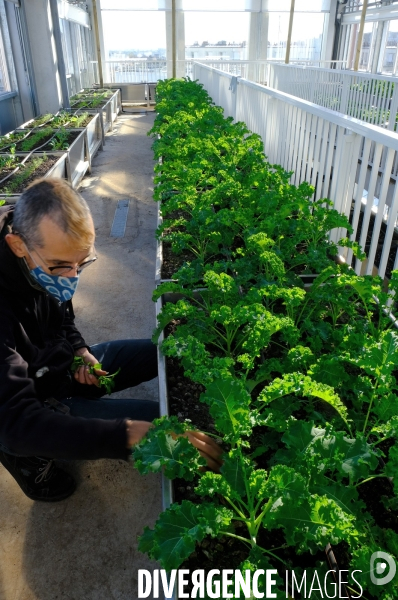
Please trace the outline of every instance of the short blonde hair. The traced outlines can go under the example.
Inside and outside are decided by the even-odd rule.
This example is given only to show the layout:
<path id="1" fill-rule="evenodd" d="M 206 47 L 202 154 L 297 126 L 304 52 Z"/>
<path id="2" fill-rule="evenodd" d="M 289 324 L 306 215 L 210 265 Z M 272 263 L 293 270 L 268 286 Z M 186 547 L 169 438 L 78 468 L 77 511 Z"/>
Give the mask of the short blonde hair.
<path id="1" fill-rule="evenodd" d="M 21 195 L 15 206 L 13 220 L 13 230 L 24 238 L 28 248 L 43 247 L 43 242 L 39 230 L 39 225 L 42 219 L 46 216 L 59 226 L 62 231 L 77 241 L 81 250 L 90 248 L 94 242 L 91 213 L 86 201 L 72 187 L 66 180 L 57 178 L 40 178 L 31 183 Z"/>

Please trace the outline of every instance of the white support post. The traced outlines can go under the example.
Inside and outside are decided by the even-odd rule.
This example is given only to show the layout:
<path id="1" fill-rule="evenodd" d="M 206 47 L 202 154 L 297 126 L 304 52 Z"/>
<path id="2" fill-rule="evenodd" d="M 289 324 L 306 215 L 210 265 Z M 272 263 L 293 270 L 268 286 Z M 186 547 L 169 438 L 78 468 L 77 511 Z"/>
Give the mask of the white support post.
<path id="1" fill-rule="evenodd" d="M 289 19 L 288 32 L 286 46 L 285 63 L 289 65 L 290 57 L 290 50 L 292 33 L 293 25 L 294 14 L 295 4 L 295 0 L 291 0 L 290 13 Z"/>
<path id="2" fill-rule="evenodd" d="M 170 3 L 170 10 L 166 10 L 166 47 L 167 69 L 167 77 L 183 77 L 185 73 L 185 28 L 184 13 L 181 7 L 181 0 L 173 0 Z"/>
<path id="3" fill-rule="evenodd" d="M 92 0 L 93 21 L 95 42 L 96 44 L 98 67 L 99 83 L 101 88 L 103 87 L 104 79 L 103 64 L 105 61 L 102 59 L 105 58 L 103 39 L 101 39 L 102 29 L 102 17 L 101 13 L 100 0 Z"/>
<path id="4" fill-rule="evenodd" d="M 321 60 L 326 61 L 332 60 L 333 48 L 335 33 L 336 29 L 335 24 L 335 16 L 337 8 L 337 4 L 338 0 L 331 0 L 329 13 L 325 13 L 325 19 L 324 23 L 322 45 L 321 56 Z"/>
<path id="5" fill-rule="evenodd" d="M 268 36 L 269 16 L 269 12 L 251 12 L 250 15 L 249 38 L 248 43 L 248 61 L 249 61 L 247 78 L 252 81 L 255 81 L 259 83 L 264 83 L 264 81 L 260 81 L 260 72 L 256 71 L 255 61 L 263 61 L 267 60 Z"/>
<path id="6" fill-rule="evenodd" d="M 359 62 L 362 48 L 363 37 L 365 24 L 365 20 L 368 3 L 368 0 L 363 0 L 363 5 L 362 9 L 360 22 L 359 31 L 357 38 L 355 56 L 353 71 L 358 71 L 359 66 Z"/>

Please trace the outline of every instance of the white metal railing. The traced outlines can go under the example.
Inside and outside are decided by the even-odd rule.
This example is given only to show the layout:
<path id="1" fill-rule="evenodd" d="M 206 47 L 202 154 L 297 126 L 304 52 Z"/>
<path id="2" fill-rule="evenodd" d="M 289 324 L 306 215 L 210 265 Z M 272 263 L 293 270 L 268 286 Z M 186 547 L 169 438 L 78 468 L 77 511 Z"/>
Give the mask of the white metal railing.
<path id="1" fill-rule="evenodd" d="M 276 89 L 364 121 L 384 127 L 390 130 L 396 130 L 398 115 L 398 78 L 351 71 L 298 66 L 294 65 L 272 64 L 269 68 L 269 75 L 268 86 Z"/>
<path id="2" fill-rule="evenodd" d="M 279 164 L 292 173 L 291 182 L 296 185 L 305 180 L 315 187 L 314 199 L 329 198 L 333 201 L 335 208 L 349 217 L 354 228 L 353 240 L 357 238 L 369 257 L 362 263 L 355 258 L 353 265 L 357 273 L 373 274 L 376 267 L 382 278 L 398 266 L 394 234 L 397 239 L 398 187 L 397 179 L 391 179 L 391 173 L 398 154 L 398 136 L 394 133 L 287 94 L 223 72 L 205 65 L 196 63 L 193 68 L 193 74 L 205 87 L 215 103 L 223 107 L 226 115 L 231 116 L 238 121 L 244 121 L 251 130 L 261 135 L 268 160 L 271 164 Z M 352 251 L 342 247 L 341 253 L 351 265 Z M 332 239 L 336 240 L 345 235 L 345 231 L 332 231 Z"/>
<path id="3" fill-rule="evenodd" d="M 122 60 L 106 61 L 104 64 L 105 75 L 104 73 L 104 80 L 110 83 L 143 83 L 154 82 L 158 80 L 167 78 L 167 61 L 163 60 L 130 59 Z"/>
<path id="4" fill-rule="evenodd" d="M 104 80 L 110 83 L 144 83 L 155 82 L 160 79 L 172 77 L 172 62 L 165 60 L 144 59 L 129 59 L 104 61 Z M 238 75 L 262 84 L 267 84 L 269 77 L 269 66 L 280 63 L 278 59 L 261 61 L 210 59 L 199 59 L 177 60 L 177 77 L 187 76 L 192 77 L 192 69 L 194 62 L 201 62 L 234 75 Z M 345 61 L 327 61 L 293 60 L 291 64 L 322 67 L 326 68 L 333 67 L 338 70 L 345 67 Z M 91 61 L 92 69 L 97 65 L 97 61 Z"/>
<path id="5" fill-rule="evenodd" d="M 276 65 L 285 66 L 284 62 L 278 59 L 259 60 L 255 61 L 243 60 L 210 60 L 198 59 L 194 62 L 199 62 L 221 70 L 230 74 L 240 76 L 255 82 L 269 85 L 269 81 L 271 69 Z M 327 61 L 299 60 L 291 60 L 290 65 L 301 65 L 307 67 L 314 67 L 329 68 L 333 70 L 345 68 L 346 61 L 339 61 L 331 60 Z"/>

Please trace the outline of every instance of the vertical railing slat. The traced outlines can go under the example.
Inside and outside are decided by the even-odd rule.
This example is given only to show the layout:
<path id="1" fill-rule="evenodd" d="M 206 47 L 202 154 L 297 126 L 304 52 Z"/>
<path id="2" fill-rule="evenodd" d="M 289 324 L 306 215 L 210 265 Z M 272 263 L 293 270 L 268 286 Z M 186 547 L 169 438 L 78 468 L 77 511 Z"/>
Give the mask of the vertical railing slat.
<path id="1" fill-rule="evenodd" d="M 394 157 L 394 150 L 389 147 L 387 154 L 385 163 L 386 167 L 383 173 L 381 186 L 379 194 L 379 200 L 370 245 L 368 256 L 368 262 L 366 270 L 366 274 L 368 275 L 373 273 L 376 252 L 382 223 L 384 215 L 384 207 L 385 207 L 392 164 Z M 379 272 L 380 276 L 384 277 L 384 273 Z M 377 169 L 377 165 L 373 167 Z"/>

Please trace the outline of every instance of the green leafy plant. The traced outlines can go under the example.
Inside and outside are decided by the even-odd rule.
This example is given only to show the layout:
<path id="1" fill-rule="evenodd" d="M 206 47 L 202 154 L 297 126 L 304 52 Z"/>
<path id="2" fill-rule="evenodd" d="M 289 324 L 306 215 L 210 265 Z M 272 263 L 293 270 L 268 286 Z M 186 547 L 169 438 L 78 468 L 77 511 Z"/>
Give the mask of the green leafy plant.
<path id="1" fill-rule="evenodd" d="M 266 161 L 260 141 L 242 124 L 232 124 L 196 82 L 168 80 L 158 85 L 158 112 L 153 130 L 155 155 L 163 160 L 157 168 L 155 199 L 159 200 L 164 221 L 156 234 L 177 253 L 188 252 L 193 258 L 182 264 L 171 282 L 160 285 L 154 294 L 155 301 L 163 294 L 177 293 L 175 303 L 166 302 L 160 313 L 154 342 L 169 324 L 172 328 L 161 345 L 164 354 L 178 360 L 186 376 L 206 387 L 199 401 L 208 408 L 209 418 L 224 446 L 224 462 L 219 474 L 205 471 L 199 454 L 183 436 L 192 425 L 172 419 L 160 419 L 134 453 L 137 468 L 144 473 L 163 470 L 169 478 L 181 477 L 194 482 L 198 502 L 184 501 L 162 514 L 153 530 L 146 529 L 139 546 L 167 569 L 178 568 L 205 536 L 237 538 L 247 549 L 247 557 L 238 568 L 286 567 L 285 548 L 297 554 L 315 553 L 327 543 L 345 543 L 346 566 L 368 572 L 370 554 L 383 549 L 398 558 L 396 526 L 393 515 L 398 506 L 397 391 L 398 336 L 393 325 L 398 276 L 394 271 L 387 291 L 381 278 L 357 275 L 350 267 L 333 260 L 342 247 L 349 247 L 361 261 L 365 257 L 358 245 L 344 237 L 353 235 L 350 224 L 326 199 L 313 201 L 314 189 L 305 182 L 298 186 L 290 185 L 291 173 Z M 362 495 L 375 482 L 385 483 L 389 492 L 377 511 Z M 379 591 L 365 574 L 362 587 L 384 600 L 398 598 L 398 586 L 393 582 Z M 265 531 L 282 530 L 284 542 L 276 549 L 261 543 Z M 301 273 L 315 273 L 310 290 L 304 287 Z M 329 233 L 337 228 L 343 238 L 336 244 L 330 242 Z"/>
<path id="2" fill-rule="evenodd" d="M 50 141 L 50 145 L 52 149 L 56 151 L 59 150 L 66 150 L 69 148 L 69 144 L 68 140 L 69 138 L 69 134 L 67 130 L 63 128 L 58 131 Z"/>
<path id="3" fill-rule="evenodd" d="M 107 394 L 110 394 L 114 388 L 115 384 L 114 379 L 120 371 L 120 367 L 116 372 L 111 375 L 97 375 L 95 370 L 102 370 L 102 363 L 98 363 L 94 365 L 89 365 L 88 372 L 98 378 L 99 386 L 105 388 Z M 75 356 L 71 367 L 72 373 L 76 372 L 79 367 L 83 366 L 87 366 L 82 357 L 79 356 Z"/>
<path id="4" fill-rule="evenodd" d="M 12 169 L 18 166 L 18 159 L 15 155 L 15 153 L 11 153 L 9 154 L 0 156 L 0 169 Z"/>
<path id="5" fill-rule="evenodd" d="M 9 148 L 10 146 L 15 152 L 15 144 L 27 135 L 28 132 L 20 131 L 22 132 L 19 132 L 11 133 L 5 136 L 0 136 L 0 148 L 3 152 L 5 148 Z"/>
<path id="6" fill-rule="evenodd" d="M 17 151 L 24 152 L 28 152 L 37 147 L 40 146 L 50 139 L 54 135 L 54 131 L 50 128 L 41 128 L 36 131 L 31 133 L 28 137 L 17 145 Z"/>

